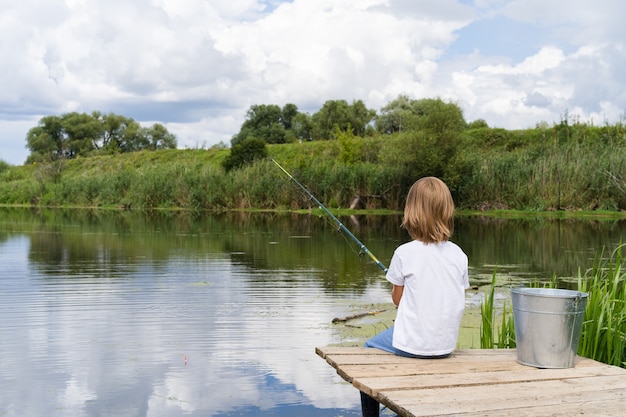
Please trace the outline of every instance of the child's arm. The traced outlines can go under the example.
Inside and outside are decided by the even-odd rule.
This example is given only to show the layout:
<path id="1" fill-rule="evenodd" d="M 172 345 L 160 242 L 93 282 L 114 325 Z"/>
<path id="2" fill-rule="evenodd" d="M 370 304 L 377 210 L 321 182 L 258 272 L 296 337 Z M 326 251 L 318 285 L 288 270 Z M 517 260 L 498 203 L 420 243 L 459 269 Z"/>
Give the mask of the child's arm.
<path id="1" fill-rule="evenodd" d="M 395 305 L 398 306 L 401 298 L 403 294 L 403 291 L 404 287 L 402 286 L 393 285 L 392 290 L 392 300 Z"/>

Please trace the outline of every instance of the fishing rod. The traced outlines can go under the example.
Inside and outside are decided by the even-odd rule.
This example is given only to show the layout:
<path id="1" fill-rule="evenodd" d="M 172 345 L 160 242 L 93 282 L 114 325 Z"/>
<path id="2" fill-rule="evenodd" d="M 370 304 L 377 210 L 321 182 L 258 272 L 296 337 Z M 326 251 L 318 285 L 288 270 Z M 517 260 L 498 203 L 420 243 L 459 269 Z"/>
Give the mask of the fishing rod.
<path id="1" fill-rule="evenodd" d="M 387 267 L 379 261 L 359 239 L 335 216 L 310 192 L 276 161 L 273 158 L 272 160 L 290 179 L 294 183 L 310 197 L 315 203 L 320 208 L 336 223 L 339 228 L 339 232 L 343 231 L 349 237 L 359 246 L 359 256 L 366 254 L 380 267 L 383 272 L 387 273 Z"/>

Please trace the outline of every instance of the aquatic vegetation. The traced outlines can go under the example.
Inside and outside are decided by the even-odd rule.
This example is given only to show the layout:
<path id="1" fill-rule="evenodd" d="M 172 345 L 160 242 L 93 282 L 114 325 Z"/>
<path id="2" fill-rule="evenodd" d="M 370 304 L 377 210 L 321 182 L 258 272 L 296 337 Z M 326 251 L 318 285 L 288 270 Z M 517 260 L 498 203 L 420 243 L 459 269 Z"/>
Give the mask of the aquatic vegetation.
<path id="1" fill-rule="evenodd" d="M 593 267 L 584 274 L 579 273 L 577 290 L 588 294 L 587 303 L 577 354 L 608 364 L 626 368 L 626 272 L 622 250 L 626 245 L 621 244 L 607 258 L 601 254 L 597 257 Z M 501 311 L 496 311 L 494 304 L 494 294 L 496 273 L 494 272 L 490 290 L 481 305 L 482 322 L 480 336 L 481 348 L 515 348 L 515 336 L 513 316 L 505 303 Z M 556 279 L 543 286 L 556 288 Z M 499 327 L 493 318 L 498 314 L 501 318 Z M 531 286 L 540 286 L 538 282 L 532 282 Z"/>
<path id="2" fill-rule="evenodd" d="M 579 345 L 578 354 L 587 357 L 612 365 L 626 367 L 626 273 L 622 251 L 625 245 L 619 245 L 608 258 L 601 256 L 597 259 L 593 267 L 584 275 L 579 277 L 579 290 L 589 293 L 585 316 Z"/>
<path id="3" fill-rule="evenodd" d="M 496 283 L 496 273 L 494 270 L 491 283 L 490 288 L 481 304 L 480 346 L 482 349 L 505 348 L 512 348 L 516 347 L 513 317 L 505 301 L 502 306 L 502 310 L 498 312 L 494 304 Z M 498 327 L 496 318 L 498 315 L 500 319 Z"/>

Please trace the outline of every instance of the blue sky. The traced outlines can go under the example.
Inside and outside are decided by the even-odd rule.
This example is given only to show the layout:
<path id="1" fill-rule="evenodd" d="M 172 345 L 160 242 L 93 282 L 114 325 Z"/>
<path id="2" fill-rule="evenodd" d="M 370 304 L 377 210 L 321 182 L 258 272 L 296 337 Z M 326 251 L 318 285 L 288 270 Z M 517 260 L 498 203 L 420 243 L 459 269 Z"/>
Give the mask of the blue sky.
<path id="1" fill-rule="evenodd" d="M 533 55 L 548 40 L 550 33 L 539 25 L 528 22 L 520 22 L 501 15 L 497 15 L 474 21 L 456 32 L 457 39 L 446 49 L 446 54 L 468 55 L 478 50 L 481 55 L 497 57 L 498 56 L 510 58 L 511 63 L 518 63 L 528 56 Z"/>
<path id="2" fill-rule="evenodd" d="M 438 97 L 458 103 L 468 121 L 483 119 L 491 126 L 512 129 L 533 127 L 539 122 L 558 123 L 565 114 L 599 125 L 621 121 L 626 107 L 626 27 L 621 20 L 626 13 L 626 3 L 616 0 L 585 1 L 505 0 L 298 0 L 185 0 L 109 0 L 22 1 L 0 0 L 0 142 L 0 160 L 21 165 L 27 157 L 26 134 L 43 116 L 96 110 L 130 116 L 146 126 L 159 121 L 177 135 L 180 148 L 210 147 L 221 142 L 228 144 L 243 122 L 246 111 L 252 104 L 295 104 L 303 111 L 314 113 L 329 99 L 361 100 L 376 111 L 402 93 L 416 99 Z"/>

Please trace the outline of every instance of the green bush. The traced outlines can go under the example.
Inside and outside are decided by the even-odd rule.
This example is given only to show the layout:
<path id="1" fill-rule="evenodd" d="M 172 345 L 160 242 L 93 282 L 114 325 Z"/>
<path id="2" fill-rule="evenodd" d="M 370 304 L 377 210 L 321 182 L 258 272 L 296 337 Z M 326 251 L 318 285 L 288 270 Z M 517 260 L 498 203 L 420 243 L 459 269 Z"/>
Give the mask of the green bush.
<path id="1" fill-rule="evenodd" d="M 256 160 L 266 158 L 268 154 L 265 141 L 261 139 L 249 138 L 232 146 L 230 154 L 223 162 L 223 166 L 226 171 L 242 167 L 242 166 L 251 164 Z"/>

